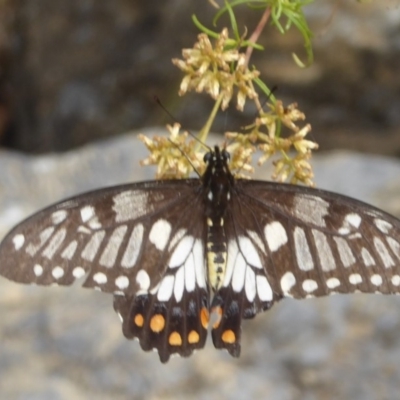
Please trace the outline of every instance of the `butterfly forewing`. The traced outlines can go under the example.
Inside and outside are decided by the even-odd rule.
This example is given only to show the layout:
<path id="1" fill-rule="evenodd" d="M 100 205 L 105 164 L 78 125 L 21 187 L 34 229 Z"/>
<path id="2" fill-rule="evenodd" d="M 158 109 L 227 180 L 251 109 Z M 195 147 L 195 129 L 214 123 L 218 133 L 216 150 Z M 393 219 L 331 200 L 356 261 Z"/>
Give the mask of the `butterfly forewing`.
<path id="1" fill-rule="evenodd" d="M 365 292 L 390 294 L 400 292 L 400 220 L 364 203 L 329 192 L 297 186 L 256 181 L 235 180 L 229 171 L 228 164 L 229 155 L 217 147 L 207 157 L 207 171 L 201 179 L 143 182 L 95 191 L 72 198 L 48 208 L 27 219 L 9 233 L 0 246 L 0 274 L 12 280 L 25 283 L 69 285 L 80 279 L 85 286 L 114 294 L 114 308 L 121 317 L 124 335 L 128 338 L 138 338 L 144 350 L 156 349 L 163 363 L 174 353 L 186 356 L 205 345 L 208 323 L 212 321 L 212 336 L 215 347 L 227 349 L 232 356 L 240 356 L 241 318 L 251 318 L 284 297 L 307 298 L 339 293 Z"/>
<path id="2" fill-rule="evenodd" d="M 97 287 L 106 292 L 114 292 L 134 294 L 141 290 L 141 285 L 148 286 L 147 289 L 155 287 L 164 275 L 171 252 L 188 235 L 192 238 L 201 238 L 203 226 L 193 223 L 192 215 L 194 211 L 187 212 L 190 203 L 195 204 L 198 199 L 195 181 L 172 181 L 162 185 L 158 182 L 127 185 L 93 192 L 70 199 L 37 213 L 18 226 L 7 235 L 0 247 L 1 268 L 2 275 L 17 282 L 28 283 L 69 285 L 79 278 L 84 278 L 84 287 Z"/>

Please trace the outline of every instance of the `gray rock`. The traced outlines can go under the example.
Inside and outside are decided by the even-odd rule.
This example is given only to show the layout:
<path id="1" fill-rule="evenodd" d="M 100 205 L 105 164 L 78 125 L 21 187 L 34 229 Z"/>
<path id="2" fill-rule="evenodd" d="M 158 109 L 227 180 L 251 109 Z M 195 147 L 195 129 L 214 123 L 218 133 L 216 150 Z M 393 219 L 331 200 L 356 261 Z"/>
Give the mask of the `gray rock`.
<path id="1" fill-rule="evenodd" d="M 276 305 L 268 312 L 244 323 L 241 358 L 233 359 L 227 353 L 215 350 L 209 340 L 206 348 L 188 359 L 174 358 L 165 366 L 159 363 L 157 354 L 142 352 L 137 342 L 127 341 L 122 335 L 119 321 L 112 308 L 112 296 L 74 286 L 70 288 L 22 286 L 0 278 L 0 397 L 6 399 L 138 399 L 234 399 L 265 398 L 277 400 L 351 399 L 356 400 L 397 398 L 400 376 L 400 299 L 394 296 L 362 295 L 340 296 L 302 301 L 286 300 Z M 137 162 L 145 156 L 144 147 L 130 134 L 61 155 L 29 157 L 3 151 L 0 156 L 0 224 L 2 235 L 23 217 L 54 201 L 90 189 L 135 180 L 151 179 L 153 172 L 139 167 Z M 353 196 L 398 214 L 400 162 L 386 158 L 347 152 L 334 152 L 315 156 L 314 165 L 318 186 Z"/>

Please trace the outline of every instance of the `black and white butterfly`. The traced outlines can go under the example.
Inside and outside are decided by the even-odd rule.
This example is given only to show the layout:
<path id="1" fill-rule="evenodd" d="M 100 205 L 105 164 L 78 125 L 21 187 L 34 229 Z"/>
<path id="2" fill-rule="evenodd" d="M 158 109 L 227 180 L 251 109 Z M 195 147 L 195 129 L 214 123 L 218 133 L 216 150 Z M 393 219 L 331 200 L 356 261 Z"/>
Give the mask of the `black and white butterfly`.
<path id="1" fill-rule="evenodd" d="M 162 362 L 166 362 L 172 353 L 188 356 L 205 345 L 210 317 L 213 313 L 212 337 L 215 348 L 225 348 L 234 357 L 240 356 L 241 318 L 251 318 L 284 297 L 305 298 L 340 293 L 364 292 L 389 294 L 400 292 L 400 221 L 392 216 L 364 203 L 330 192 L 292 185 L 235 179 L 228 169 L 229 153 L 217 147 L 205 156 L 207 168 L 201 179 L 142 182 L 103 189 L 80 195 L 52 206 L 28 218 L 10 232 L 0 246 L 0 274 L 16 282 L 44 285 L 68 285 L 81 278 L 84 286 L 114 294 L 114 308 L 121 318 L 124 336 L 138 339 L 143 350 L 157 349 Z"/>

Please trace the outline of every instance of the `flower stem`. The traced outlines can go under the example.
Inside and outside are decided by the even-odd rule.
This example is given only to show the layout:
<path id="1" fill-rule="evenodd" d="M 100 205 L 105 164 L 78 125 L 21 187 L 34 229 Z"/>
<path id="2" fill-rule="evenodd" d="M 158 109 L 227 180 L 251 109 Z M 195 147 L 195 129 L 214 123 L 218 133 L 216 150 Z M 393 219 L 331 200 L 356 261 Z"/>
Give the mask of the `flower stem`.
<path id="1" fill-rule="evenodd" d="M 216 116 L 221 104 L 223 97 L 224 94 L 225 93 L 221 92 L 218 97 L 216 101 L 209 117 L 205 124 L 198 134 L 198 138 L 200 142 L 205 143 L 209 132 Z"/>
<path id="2" fill-rule="evenodd" d="M 250 42 L 256 43 L 258 39 L 266 24 L 267 23 L 271 13 L 271 8 L 267 7 L 264 12 L 256 28 L 249 39 L 249 43 Z M 246 55 L 245 60 L 246 60 L 245 65 L 248 66 L 249 61 L 251 57 L 253 50 L 253 46 L 249 46 L 246 51 Z"/>

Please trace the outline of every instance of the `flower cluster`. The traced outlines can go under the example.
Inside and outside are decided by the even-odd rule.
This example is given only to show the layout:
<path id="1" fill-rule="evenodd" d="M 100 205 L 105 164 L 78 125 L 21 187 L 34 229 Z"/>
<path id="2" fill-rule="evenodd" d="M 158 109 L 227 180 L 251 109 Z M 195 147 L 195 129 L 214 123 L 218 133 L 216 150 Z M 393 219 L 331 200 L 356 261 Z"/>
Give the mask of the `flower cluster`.
<path id="1" fill-rule="evenodd" d="M 178 179 L 187 178 L 194 169 L 201 175 L 205 168 L 203 160 L 204 153 L 195 150 L 195 146 L 194 140 L 187 142 L 188 132 L 180 132 L 180 126 L 177 122 L 172 126 L 166 126 L 170 133 L 170 137 L 156 137 L 150 139 L 144 135 L 139 135 L 139 139 L 144 143 L 150 152 L 150 156 L 141 162 L 141 165 L 157 165 L 157 179 Z"/>
<path id="2" fill-rule="evenodd" d="M 222 98 L 221 108 L 225 110 L 228 106 L 235 92 L 235 87 L 237 94 L 237 108 L 242 111 L 247 97 L 254 100 L 258 95 L 254 89 L 253 80 L 259 76 L 259 72 L 255 70 L 250 71 L 247 66 L 244 53 L 239 53 L 238 48 L 230 48 L 230 41 L 228 35 L 228 31 L 225 27 L 217 39 L 214 48 L 207 34 L 202 33 L 198 35 L 198 42 L 190 49 L 184 49 L 182 53 L 184 60 L 178 59 L 173 59 L 172 62 L 186 74 L 181 82 L 179 94 L 183 95 L 190 90 L 194 90 L 199 93 L 204 91 L 210 95 L 213 99 Z"/>
<path id="3" fill-rule="evenodd" d="M 305 140 L 305 136 L 311 131 L 311 127 L 308 123 L 301 128 L 295 122 L 305 120 L 305 114 L 297 109 L 297 104 L 292 104 L 285 108 L 281 101 L 276 101 L 275 104 L 269 104 L 270 111 L 265 113 L 261 113 L 260 117 L 255 120 L 251 134 L 257 138 L 259 143 L 258 148 L 262 151 L 263 155 L 259 160 L 258 164 L 261 165 L 272 156 L 279 154 L 281 156 L 273 162 L 275 167 L 273 179 L 283 182 L 288 180 L 292 183 L 303 183 L 312 187 L 313 183 L 312 180 L 313 176 L 312 169 L 308 161 L 311 156 L 311 151 L 318 148 L 317 144 L 309 140 Z M 282 124 L 291 133 L 282 137 Z M 295 156 L 290 156 L 293 149 L 295 152 Z"/>

